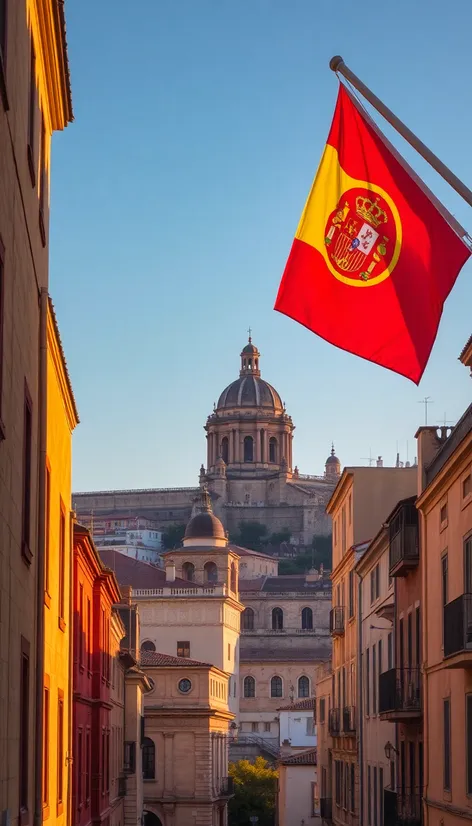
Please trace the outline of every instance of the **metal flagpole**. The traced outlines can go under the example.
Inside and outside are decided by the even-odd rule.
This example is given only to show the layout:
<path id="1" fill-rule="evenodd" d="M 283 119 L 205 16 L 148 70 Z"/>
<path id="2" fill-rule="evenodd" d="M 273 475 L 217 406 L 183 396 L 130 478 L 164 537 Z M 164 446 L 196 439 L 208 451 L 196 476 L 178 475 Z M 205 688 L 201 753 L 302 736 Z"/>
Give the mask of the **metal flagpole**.
<path id="1" fill-rule="evenodd" d="M 346 65 L 341 56 L 334 56 L 330 61 L 329 67 L 336 73 L 343 75 L 352 85 L 398 132 L 451 186 L 468 204 L 472 207 L 472 192 L 444 163 L 400 120 L 394 114 Z"/>

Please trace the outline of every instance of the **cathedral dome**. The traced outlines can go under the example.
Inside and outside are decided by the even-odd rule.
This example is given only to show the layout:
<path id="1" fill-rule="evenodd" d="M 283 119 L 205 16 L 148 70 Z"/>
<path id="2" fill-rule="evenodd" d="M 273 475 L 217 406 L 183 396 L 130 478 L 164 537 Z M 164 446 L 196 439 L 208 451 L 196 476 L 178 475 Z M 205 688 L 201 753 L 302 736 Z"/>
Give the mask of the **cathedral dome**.
<path id="1" fill-rule="evenodd" d="M 282 413 L 284 409 L 279 393 L 269 384 L 261 378 L 259 363 L 260 354 L 257 348 L 252 342 L 250 335 L 248 343 L 241 352 L 241 365 L 239 378 L 226 387 L 220 395 L 216 409 L 219 410 L 231 408 L 262 408 L 272 412 Z"/>
<path id="2" fill-rule="evenodd" d="M 202 512 L 197 514 L 188 522 L 183 540 L 197 538 L 220 539 L 226 539 L 224 528 L 220 520 L 211 512 Z"/>

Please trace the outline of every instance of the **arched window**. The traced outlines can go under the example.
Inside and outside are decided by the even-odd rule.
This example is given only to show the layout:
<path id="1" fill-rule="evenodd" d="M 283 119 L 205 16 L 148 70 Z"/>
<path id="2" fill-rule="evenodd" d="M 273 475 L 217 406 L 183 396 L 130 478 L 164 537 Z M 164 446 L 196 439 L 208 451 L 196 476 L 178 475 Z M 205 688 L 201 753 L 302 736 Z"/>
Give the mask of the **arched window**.
<path id="1" fill-rule="evenodd" d="M 282 678 L 278 676 L 274 676 L 271 680 L 271 698 L 283 698 L 283 689 Z"/>
<path id="2" fill-rule="evenodd" d="M 269 462 L 274 463 L 278 462 L 277 461 L 277 440 L 275 437 L 271 437 L 269 441 Z"/>
<path id="3" fill-rule="evenodd" d="M 183 577 L 185 579 L 193 582 L 195 578 L 195 566 L 190 562 L 185 562 L 182 567 Z"/>
<path id="4" fill-rule="evenodd" d="M 242 630 L 254 630 L 254 612 L 252 608 L 248 607 L 243 611 L 242 616 Z"/>
<path id="5" fill-rule="evenodd" d="M 274 608 L 272 612 L 272 630 L 283 630 L 283 612 L 281 608 Z"/>
<path id="6" fill-rule="evenodd" d="M 264 448 L 264 431 L 262 428 L 260 431 L 260 454 L 261 462 L 265 462 L 266 460 L 264 453 L 265 453 Z"/>
<path id="7" fill-rule="evenodd" d="M 244 680 L 244 689 L 243 687 L 244 698 L 255 698 L 255 689 L 256 685 L 255 680 L 252 676 L 246 676 Z"/>
<path id="8" fill-rule="evenodd" d="M 207 562 L 204 567 L 204 576 L 205 582 L 212 583 L 216 583 L 218 578 L 218 572 L 216 564 L 213 562 Z"/>
<path id="9" fill-rule="evenodd" d="M 301 676 L 298 680 L 298 698 L 308 698 L 310 695 L 310 685 L 309 678 L 305 676 Z"/>
<path id="10" fill-rule="evenodd" d="M 253 438 L 250 436 L 246 436 L 244 439 L 244 462 L 253 462 Z"/>
<path id="11" fill-rule="evenodd" d="M 237 591 L 237 582 L 236 567 L 234 563 L 234 561 L 231 565 L 230 586 L 231 591 L 234 593 Z"/>
<path id="12" fill-rule="evenodd" d="M 302 629 L 307 630 L 313 630 L 313 613 L 311 608 L 305 607 L 302 611 Z"/>
<path id="13" fill-rule="evenodd" d="M 155 652 L 156 651 L 156 647 L 154 643 L 150 640 L 146 640 L 141 643 L 141 651 L 151 652 Z"/>
<path id="14" fill-rule="evenodd" d="M 226 464 L 228 464 L 229 458 L 229 441 L 227 437 L 222 438 L 221 449 L 221 454 L 222 458 Z"/>
<path id="15" fill-rule="evenodd" d="M 142 764 L 143 778 L 147 780 L 151 780 L 155 779 L 155 745 L 153 740 L 148 737 L 143 738 L 142 759 Z"/>

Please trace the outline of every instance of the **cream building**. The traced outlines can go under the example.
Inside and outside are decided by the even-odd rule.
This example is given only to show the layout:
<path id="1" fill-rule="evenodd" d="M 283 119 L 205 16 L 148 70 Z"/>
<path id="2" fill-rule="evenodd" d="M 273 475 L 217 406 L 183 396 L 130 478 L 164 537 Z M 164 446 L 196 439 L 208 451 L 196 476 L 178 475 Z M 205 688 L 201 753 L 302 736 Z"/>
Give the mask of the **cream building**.
<path id="1" fill-rule="evenodd" d="M 228 706 L 228 680 L 226 672 L 208 663 L 151 652 L 142 652 L 141 665 L 153 685 L 144 702 L 145 724 L 143 759 L 145 826 L 227 826 L 227 802 L 232 793 L 232 782 L 228 775 L 228 744 L 231 724 L 235 719 Z"/>
<path id="2" fill-rule="evenodd" d="M 241 353 L 239 376 L 224 389 L 206 422 L 207 444 L 206 468 L 201 466 L 199 484 L 208 486 L 215 513 L 230 533 L 236 533 L 241 522 L 250 521 L 264 523 L 269 533 L 288 529 L 295 543 L 310 545 L 314 535 L 328 535 L 332 526 L 324 510 L 340 474 L 341 466 L 333 448 L 321 475 L 301 474 L 293 461 L 293 434 L 295 427 L 278 392 L 261 375 L 261 354 L 250 338 Z M 92 516 L 113 519 L 114 514 L 152 518 L 163 530 L 169 524 L 186 523 L 191 516 L 194 500 L 199 497 L 199 487 L 189 488 L 86 492 L 73 494 L 74 507 L 86 525 Z"/>
<path id="3" fill-rule="evenodd" d="M 310 749 L 293 754 L 282 754 L 278 762 L 279 777 L 278 782 L 278 826 L 312 826 L 320 826 L 321 822 L 319 804 L 317 774 L 317 749 Z"/>

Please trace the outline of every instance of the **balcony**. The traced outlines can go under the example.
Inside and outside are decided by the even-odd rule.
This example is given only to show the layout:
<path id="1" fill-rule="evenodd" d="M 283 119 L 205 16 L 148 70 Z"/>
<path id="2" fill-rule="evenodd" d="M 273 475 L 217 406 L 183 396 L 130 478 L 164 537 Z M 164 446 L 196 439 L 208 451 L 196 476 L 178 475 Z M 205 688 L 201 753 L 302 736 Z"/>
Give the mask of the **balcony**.
<path id="1" fill-rule="evenodd" d="M 390 522 L 389 531 L 389 564 L 390 576 L 405 576 L 419 564 L 418 518 L 418 514 L 413 498 L 401 504 Z"/>
<path id="2" fill-rule="evenodd" d="M 354 706 L 348 706 L 343 708 L 343 733 L 349 735 L 354 735 L 356 732 L 356 710 Z"/>
<path id="3" fill-rule="evenodd" d="M 329 709 L 328 726 L 328 731 L 331 736 L 339 736 L 341 731 L 340 720 L 340 709 Z"/>
<path id="4" fill-rule="evenodd" d="M 444 632 L 444 652 L 445 666 L 449 668 L 472 668 L 472 594 L 466 593 L 445 605 L 443 610 Z"/>
<path id="5" fill-rule="evenodd" d="M 344 611 L 344 607 L 336 606 L 331 609 L 330 614 L 330 634 L 333 636 L 343 636 L 345 628 Z"/>
<path id="6" fill-rule="evenodd" d="M 406 722 L 420 718 L 422 714 L 421 674 L 419 668 L 393 668 L 379 675 L 379 713 L 382 720 L 397 722 Z"/>
<path id="7" fill-rule="evenodd" d="M 422 798 L 419 792 L 410 793 L 408 790 L 403 794 L 386 789 L 384 792 L 384 826 L 421 826 L 422 822 Z"/>
<path id="8" fill-rule="evenodd" d="M 118 796 L 121 797 L 125 797 L 127 792 L 127 777 L 125 776 L 120 776 L 118 779 Z"/>
<path id="9" fill-rule="evenodd" d="M 224 777 L 221 782 L 220 793 L 220 797 L 229 797 L 233 796 L 234 792 L 234 781 L 233 777 Z"/>
<path id="10" fill-rule="evenodd" d="M 328 798 L 320 798 L 320 815 L 323 820 L 330 822 L 332 822 L 332 798 L 330 797 Z"/>

